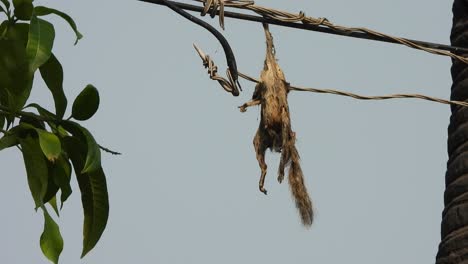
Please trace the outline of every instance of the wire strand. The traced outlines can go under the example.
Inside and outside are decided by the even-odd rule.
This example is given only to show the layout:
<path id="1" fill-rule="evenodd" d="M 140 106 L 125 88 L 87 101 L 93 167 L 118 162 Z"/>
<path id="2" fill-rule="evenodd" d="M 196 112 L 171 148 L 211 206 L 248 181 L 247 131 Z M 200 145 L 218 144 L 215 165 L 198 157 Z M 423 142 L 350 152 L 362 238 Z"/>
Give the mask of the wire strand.
<path id="1" fill-rule="evenodd" d="M 439 103 L 444 104 L 452 105 L 456 105 L 464 107 L 468 107 L 468 102 L 456 101 L 447 100 L 420 94 L 394 94 L 388 95 L 370 96 L 366 96 L 348 92 L 338 90 L 330 89 L 307 88 L 294 86 L 290 86 L 290 91 L 300 91 L 336 95 L 349 97 L 360 100 L 377 100 L 400 99 L 408 98 L 425 100 Z M 258 83 L 260 81 L 252 77 L 239 72 L 239 76 L 242 78 L 252 82 Z"/>
<path id="2" fill-rule="evenodd" d="M 299 14 L 295 14 L 280 10 L 255 5 L 254 1 L 248 0 L 191 0 L 196 2 L 200 2 L 204 4 L 204 10 L 215 10 L 220 6 L 224 7 L 218 11 L 223 29 L 224 27 L 224 8 L 229 7 L 252 11 L 264 17 L 277 21 L 292 23 L 300 23 L 308 25 L 326 27 L 334 31 L 339 32 L 343 35 L 346 35 L 354 33 L 362 33 L 383 39 L 394 43 L 398 43 L 405 46 L 438 55 L 448 56 L 452 58 L 468 64 L 468 58 L 456 54 L 439 48 L 429 47 L 419 44 L 414 41 L 407 39 L 386 34 L 363 27 L 348 27 L 334 24 L 325 18 L 317 18 L 306 16 L 304 12 L 300 11 Z"/>
<path id="3" fill-rule="evenodd" d="M 464 107 L 468 107 L 468 102 L 456 101 L 447 100 L 435 97 L 419 94 L 393 94 L 389 95 L 367 96 L 357 94 L 333 89 L 327 89 L 309 88 L 294 86 L 289 86 L 290 91 L 297 91 L 318 93 L 325 94 L 330 94 L 348 97 L 360 100 L 378 100 L 401 99 L 409 98 L 416 99 L 424 100 L 434 102 L 442 104 L 453 105 Z M 217 67 L 213 60 L 207 55 L 198 47 L 194 44 L 196 50 L 203 62 L 204 67 L 208 69 L 208 73 L 211 79 L 218 81 L 225 91 L 230 92 L 232 88 L 232 81 L 228 74 L 228 79 L 224 78 L 217 74 Z M 239 77 L 244 79 L 255 83 L 259 83 L 259 80 L 243 73 L 238 71 Z"/>
<path id="4" fill-rule="evenodd" d="M 321 26 L 322 23 L 317 23 L 320 25 L 310 24 L 306 24 L 294 22 L 282 21 L 276 20 L 266 17 L 240 13 L 227 11 L 224 10 L 226 4 L 226 0 L 223 6 L 223 10 L 217 10 L 211 11 L 217 15 L 222 16 L 223 22 L 225 17 L 254 22 L 271 24 L 286 27 L 317 32 L 342 36 L 376 41 L 397 44 L 403 44 L 391 38 L 380 37 L 379 34 L 373 35 L 365 32 L 355 31 L 348 31 L 344 32 L 329 28 L 325 26 Z M 468 54 L 468 48 L 447 45 L 445 44 L 435 43 L 405 38 L 400 38 L 401 40 L 406 41 L 431 49 L 446 51 L 455 54 Z M 204 7 L 179 2 L 169 1 L 183 9 L 196 12 L 204 12 Z M 144 2 L 161 5 L 165 5 L 162 0 L 137 0 Z M 325 20 L 325 18 L 319 18 L 318 21 Z"/>

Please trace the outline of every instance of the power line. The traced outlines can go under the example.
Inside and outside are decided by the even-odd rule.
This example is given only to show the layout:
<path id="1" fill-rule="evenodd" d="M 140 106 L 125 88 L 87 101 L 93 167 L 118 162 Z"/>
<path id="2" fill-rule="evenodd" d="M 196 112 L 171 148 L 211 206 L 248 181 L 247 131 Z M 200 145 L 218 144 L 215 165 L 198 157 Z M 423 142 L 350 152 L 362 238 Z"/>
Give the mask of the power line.
<path id="1" fill-rule="evenodd" d="M 272 24 L 287 27 L 318 32 L 343 36 L 377 41 L 398 44 L 403 44 L 395 39 L 390 39 L 385 37 L 373 35 L 363 32 L 345 32 L 318 25 L 306 24 L 295 22 L 290 22 L 277 20 L 266 17 L 259 16 L 240 13 L 227 11 L 224 11 L 224 16 L 237 19 L 255 22 Z M 426 48 L 443 50 L 458 54 L 468 54 L 468 49 L 466 48 L 459 47 L 442 44 L 423 41 L 404 38 L 402 38 L 404 41 L 411 42 Z M 182 9 L 202 13 L 205 7 L 172 1 L 168 1 Z M 144 2 L 161 5 L 165 5 L 162 0 L 137 0 Z M 214 14 L 219 15 L 219 10 Z"/>
<path id="2" fill-rule="evenodd" d="M 398 99 L 409 98 L 425 100 L 440 103 L 442 104 L 455 105 L 464 107 L 468 107 L 468 102 L 456 101 L 447 100 L 420 94 L 396 94 L 388 95 L 370 96 L 366 96 L 348 92 L 332 89 L 328 89 L 308 88 L 289 85 L 290 91 L 297 91 L 318 93 L 325 94 L 330 94 L 349 97 L 356 99 L 363 100 L 379 100 Z M 204 67 L 208 69 L 208 73 L 211 79 L 218 81 L 221 86 L 227 91 L 230 92 L 232 89 L 232 82 L 218 75 L 217 70 L 218 69 L 213 60 L 198 47 L 195 44 L 194 46 L 196 50 L 203 62 Z M 238 72 L 239 76 L 244 79 L 256 83 L 260 83 L 261 81 L 248 75 Z"/>

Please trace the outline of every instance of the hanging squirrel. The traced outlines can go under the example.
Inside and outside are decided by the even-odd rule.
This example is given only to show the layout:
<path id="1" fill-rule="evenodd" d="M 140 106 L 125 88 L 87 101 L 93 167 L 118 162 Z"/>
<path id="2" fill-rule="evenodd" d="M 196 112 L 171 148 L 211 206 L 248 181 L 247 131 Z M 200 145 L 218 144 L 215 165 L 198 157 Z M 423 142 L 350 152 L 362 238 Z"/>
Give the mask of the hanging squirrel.
<path id="1" fill-rule="evenodd" d="M 302 222 L 305 226 L 310 226 L 313 221 L 313 213 L 312 204 L 305 186 L 304 181 L 303 173 L 299 162 L 300 158 L 297 150 L 295 146 L 295 132 L 292 132 L 287 97 L 289 90 L 289 83 L 285 81 L 285 77 L 276 60 L 272 34 L 269 31 L 268 24 L 263 24 L 266 37 L 266 57 L 263 70 L 261 73 L 260 82 L 256 85 L 252 100 L 239 107 L 241 112 L 245 112 L 248 106 L 261 105 L 261 115 L 260 124 L 253 141 L 258 162 L 261 169 L 261 175 L 259 183 L 259 188 L 262 193 L 267 194 L 264 184 L 267 168 L 265 161 L 265 153 L 268 148 L 272 151 L 281 153 L 281 156 L 278 173 L 278 180 L 280 183 L 284 180 L 285 169 L 289 168 L 288 177 L 291 191 L 300 214 Z"/>

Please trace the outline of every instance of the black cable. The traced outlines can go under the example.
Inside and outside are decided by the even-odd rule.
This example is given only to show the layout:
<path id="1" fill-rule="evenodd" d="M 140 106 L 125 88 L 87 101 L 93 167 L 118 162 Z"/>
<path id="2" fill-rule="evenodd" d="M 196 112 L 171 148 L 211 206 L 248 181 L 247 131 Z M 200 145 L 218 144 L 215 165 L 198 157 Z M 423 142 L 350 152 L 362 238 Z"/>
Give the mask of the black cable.
<path id="1" fill-rule="evenodd" d="M 142 1 L 152 3 L 161 3 L 165 5 L 174 11 L 192 22 L 197 24 L 206 29 L 214 35 L 222 45 L 226 58 L 228 67 L 234 82 L 236 84 L 239 84 L 238 79 L 238 75 L 237 66 L 234 54 L 228 42 L 221 33 L 212 26 L 206 22 L 190 14 L 170 1 L 164 0 L 139 0 Z M 239 91 L 235 84 L 233 85 L 231 93 L 235 96 L 239 96 Z"/>
<path id="2" fill-rule="evenodd" d="M 280 21 L 259 16 L 252 15 L 233 12 L 228 11 L 224 11 L 224 16 L 227 17 L 244 20 L 256 22 L 272 24 L 282 26 L 299 29 L 314 31 L 323 33 L 332 34 L 343 36 L 385 42 L 390 43 L 401 44 L 398 41 L 368 34 L 363 32 L 349 32 L 345 33 L 321 26 L 306 24 L 291 22 Z M 409 41 L 424 47 L 437 49 L 449 51 L 455 54 L 468 54 L 468 48 L 428 42 L 404 38 Z M 163 4 L 163 2 L 170 2 L 180 8 L 192 11 L 199 12 L 203 12 L 203 7 L 188 4 L 165 0 L 138 0 L 155 4 Z"/>

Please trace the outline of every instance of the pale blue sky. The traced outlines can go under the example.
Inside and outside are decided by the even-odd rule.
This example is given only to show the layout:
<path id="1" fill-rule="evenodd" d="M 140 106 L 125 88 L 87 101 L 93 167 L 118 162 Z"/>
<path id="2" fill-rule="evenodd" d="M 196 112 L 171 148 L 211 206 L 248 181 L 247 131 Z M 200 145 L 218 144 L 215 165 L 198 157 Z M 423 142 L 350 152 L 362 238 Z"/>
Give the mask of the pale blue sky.
<path id="1" fill-rule="evenodd" d="M 125 153 L 119 157 L 103 154 L 103 165 L 107 175 L 111 210 L 107 228 L 100 242 L 90 254 L 81 260 L 82 209 L 76 180 L 71 181 L 75 191 L 63 208 L 59 223 L 66 243 L 60 263 L 152 263 L 175 264 L 198 263 L 210 264 L 267 263 L 360 263 L 364 264 L 433 263 L 438 246 L 443 198 L 446 151 L 446 130 L 449 118 L 449 106 L 414 100 L 399 100 L 379 102 L 358 101 L 337 96 L 294 92 L 290 94 L 291 115 L 306 181 L 316 212 L 316 218 L 311 230 L 302 228 L 286 182 L 280 185 L 276 182 L 277 154 L 268 154 L 269 173 L 266 182 L 268 197 L 258 191 L 259 169 L 251 143 L 259 121 L 258 108 L 241 114 L 236 107 L 251 98 L 254 84 L 242 80 L 244 91 L 237 99 L 224 92 L 216 82 L 209 80 L 198 56 L 192 48 L 194 42 L 214 58 L 224 74 L 225 61 L 221 46 L 208 32 L 178 16 L 165 7 L 130 0 L 37 1 L 64 11 L 74 17 L 85 38 L 75 47 L 73 33 L 59 18 L 49 17 L 56 24 L 57 38 L 54 50 L 65 70 L 65 90 L 71 101 L 87 83 L 93 83 L 101 93 L 101 106 L 97 116 L 85 123 L 101 144 Z M 448 99 L 450 88 L 450 59 L 394 45 L 271 26 L 278 58 L 288 81 L 294 85 L 339 89 L 369 95 L 397 93 L 421 93 Z M 362 26 L 405 37 L 448 44 L 451 24 L 451 1 L 425 0 L 404 1 L 338 0 L 293 1 L 257 0 L 258 4 L 328 19 L 341 25 Z M 42 214 L 34 212 L 21 155 L 15 148 L 0 152 L 0 205 L 3 209 L 1 224 L 0 261 L 5 264 L 48 263 L 39 249 L 39 237 L 42 230 Z M 240 71 L 258 77 L 264 61 L 264 37 L 261 25 L 226 18 L 225 35 L 235 51 Z M 51 97 L 42 82 L 38 82 L 33 95 L 33 101 L 52 106 Z M 205 18 L 217 26 L 218 21 Z"/>

